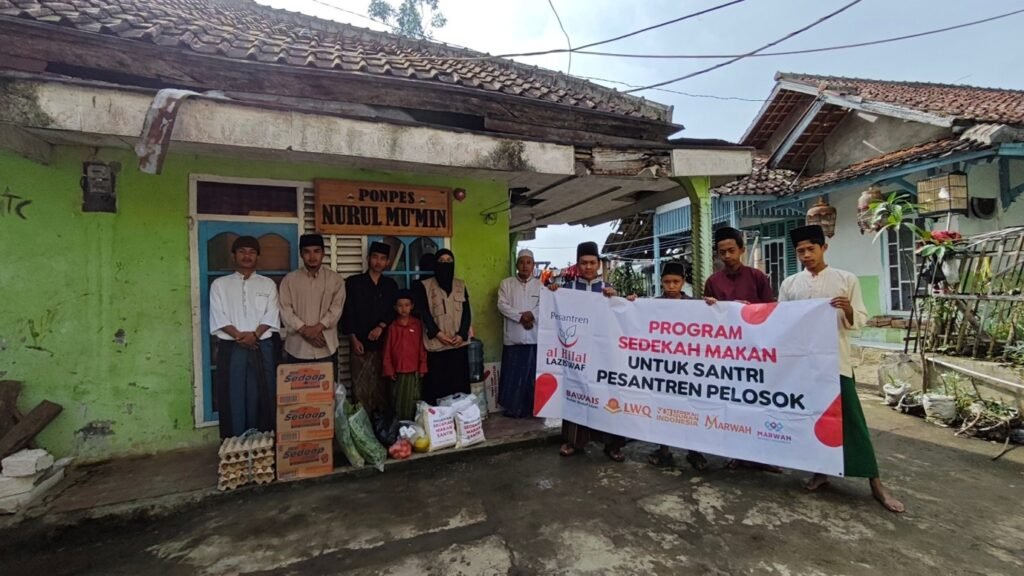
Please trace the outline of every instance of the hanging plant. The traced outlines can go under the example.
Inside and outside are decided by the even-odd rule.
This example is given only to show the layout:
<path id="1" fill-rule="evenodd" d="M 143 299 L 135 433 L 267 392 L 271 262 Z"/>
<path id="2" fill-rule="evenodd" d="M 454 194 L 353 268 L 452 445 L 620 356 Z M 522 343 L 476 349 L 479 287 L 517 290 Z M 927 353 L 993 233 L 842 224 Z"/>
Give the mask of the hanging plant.
<path id="1" fill-rule="evenodd" d="M 912 216 L 918 212 L 918 206 L 909 200 L 910 196 L 904 193 L 894 192 L 880 200 L 871 202 L 866 216 L 868 227 L 876 232 L 874 239 L 876 241 L 886 232 L 890 230 L 897 232 L 902 228 L 906 228 L 919 238 L 923 238 L 928 232 L 913 223 Z"/>

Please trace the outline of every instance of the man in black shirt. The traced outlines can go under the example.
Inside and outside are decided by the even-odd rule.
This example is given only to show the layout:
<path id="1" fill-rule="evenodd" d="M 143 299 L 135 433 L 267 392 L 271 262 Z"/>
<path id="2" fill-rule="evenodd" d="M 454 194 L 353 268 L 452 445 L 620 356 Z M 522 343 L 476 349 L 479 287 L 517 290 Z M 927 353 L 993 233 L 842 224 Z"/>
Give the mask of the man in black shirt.
<path id="1" fill-rule="evenodd" d="M 397 282 L 383 274 L 390 264 L 390 246 L 381 242 L 372 242 L 369 252 L 367 272 L 346 278 L 346 299 L 341 321 L 342 332 L 349 337 L 351 347 L 350 363 L 354 393 L 358 401 L 370 414 L 387 408 L 387 397 L 381 373 L 382 367 L 382 348 L 386 340 L 384 332 L 394 318 L 394 304 L 398 291 Z"/>

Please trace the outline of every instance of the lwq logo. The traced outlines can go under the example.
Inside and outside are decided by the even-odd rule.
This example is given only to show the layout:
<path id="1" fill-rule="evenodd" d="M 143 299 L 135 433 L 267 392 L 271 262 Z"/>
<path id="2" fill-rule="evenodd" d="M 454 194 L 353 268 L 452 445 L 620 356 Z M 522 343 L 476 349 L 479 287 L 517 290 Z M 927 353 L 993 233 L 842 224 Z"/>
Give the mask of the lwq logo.
<path id="1" fill-rule="evenodd" d="M 757 438 L 761 440 L 783 443 L 792 443 L 792 437 L 788 434 L 784 432 L 785 428 L 783 423 L 770 418 L 763 423 L 763 430 L 758 430 L 757 434 Z"/>
<path id="2" fill-rule="evenodd" d="M 616 414 L 622 411 L 622 409 L 618 400 L 614 398 L 610 398 L 605 405 L 605 409 L 612 414 Z"/>
<path id="3" fill-rule="evenodd" d="M 579 340 L 576 334 L 577 332 L 577 325 L 572 325 L 564 329 L 559 328 L 558 334 L 558 338 L 563 347 L 568 348 L 572 348 L 577 344 Z"/>

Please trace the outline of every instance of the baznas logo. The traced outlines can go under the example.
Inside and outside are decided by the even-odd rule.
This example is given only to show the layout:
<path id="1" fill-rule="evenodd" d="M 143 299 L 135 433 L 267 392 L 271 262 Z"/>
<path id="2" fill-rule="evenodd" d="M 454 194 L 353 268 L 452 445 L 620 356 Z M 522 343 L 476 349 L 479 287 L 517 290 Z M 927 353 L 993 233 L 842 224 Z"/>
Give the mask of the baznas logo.
<path id="1" fill-rule="evenodd" d="M 610 398 L 607 402 L 605 408 L 609 412 L 614 414 L 621 411 L 621 407 L 619 401 L 614 398 Z"/>
<path id="2" fill-rule="evenodd" d="M 564 348 L 571 348 L 578 343 L 578 338 L 576 335 L 577 325 L 572 325 L 565 329 L 559 329 L 558 339 Z"/>

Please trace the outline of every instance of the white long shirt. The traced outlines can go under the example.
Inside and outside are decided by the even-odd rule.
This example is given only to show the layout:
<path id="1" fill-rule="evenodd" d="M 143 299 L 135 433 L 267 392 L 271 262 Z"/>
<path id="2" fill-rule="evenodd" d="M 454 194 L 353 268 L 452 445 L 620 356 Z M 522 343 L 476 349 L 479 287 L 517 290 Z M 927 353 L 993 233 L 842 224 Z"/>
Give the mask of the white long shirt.
<path id="1" fill-rule="evenodd" d="M 503 280 L 500 284 L 498 298 L 498 308 L 504 319 L 504 345 L 537 345 L 537 325 L 535 321 L 533 328 L 528 330 L 519 323 L 522 314 L 527 311 L 532 312 L 536 320 L 539 320 L 539 308 L 541 284 L 538 279 L 531 277 L 525 282 L 521 280 L 516 275 Z"/>
<path id="2" fill-rule="evenodd" d="M 247 279 L 239 271 L 214 281 L 210 290 L 210 332 L 222 340 L 235 340 L 222 329 L 230 324 L 242 332 L 253 332 L 262 324 L 272 327 L 262 334 L 261 339 L 266 339 L 279 329 L 279 311 L 277 286 L 270 278 L 254 273 Z"/>
<path id="3" fill-rule="evenodd" d="M 862 297 L 858 279 L 855 275 L 849 272 L 831 267 L 827 267 L 815 276 L 806 269 L 785 279 L 780 287 L 778 300 L 782 302 L 809 299 L 845 297 L 849 299 L 853 308 L 853 322 L 848 322 L 845 314 L 841 309 L 836 309 L 840 343 L 840 372 L 842 376 L 853 377 L 853 371 L 850 356 L 849 332 L 862 328 L 867 321 L 868 315 Z"/>

